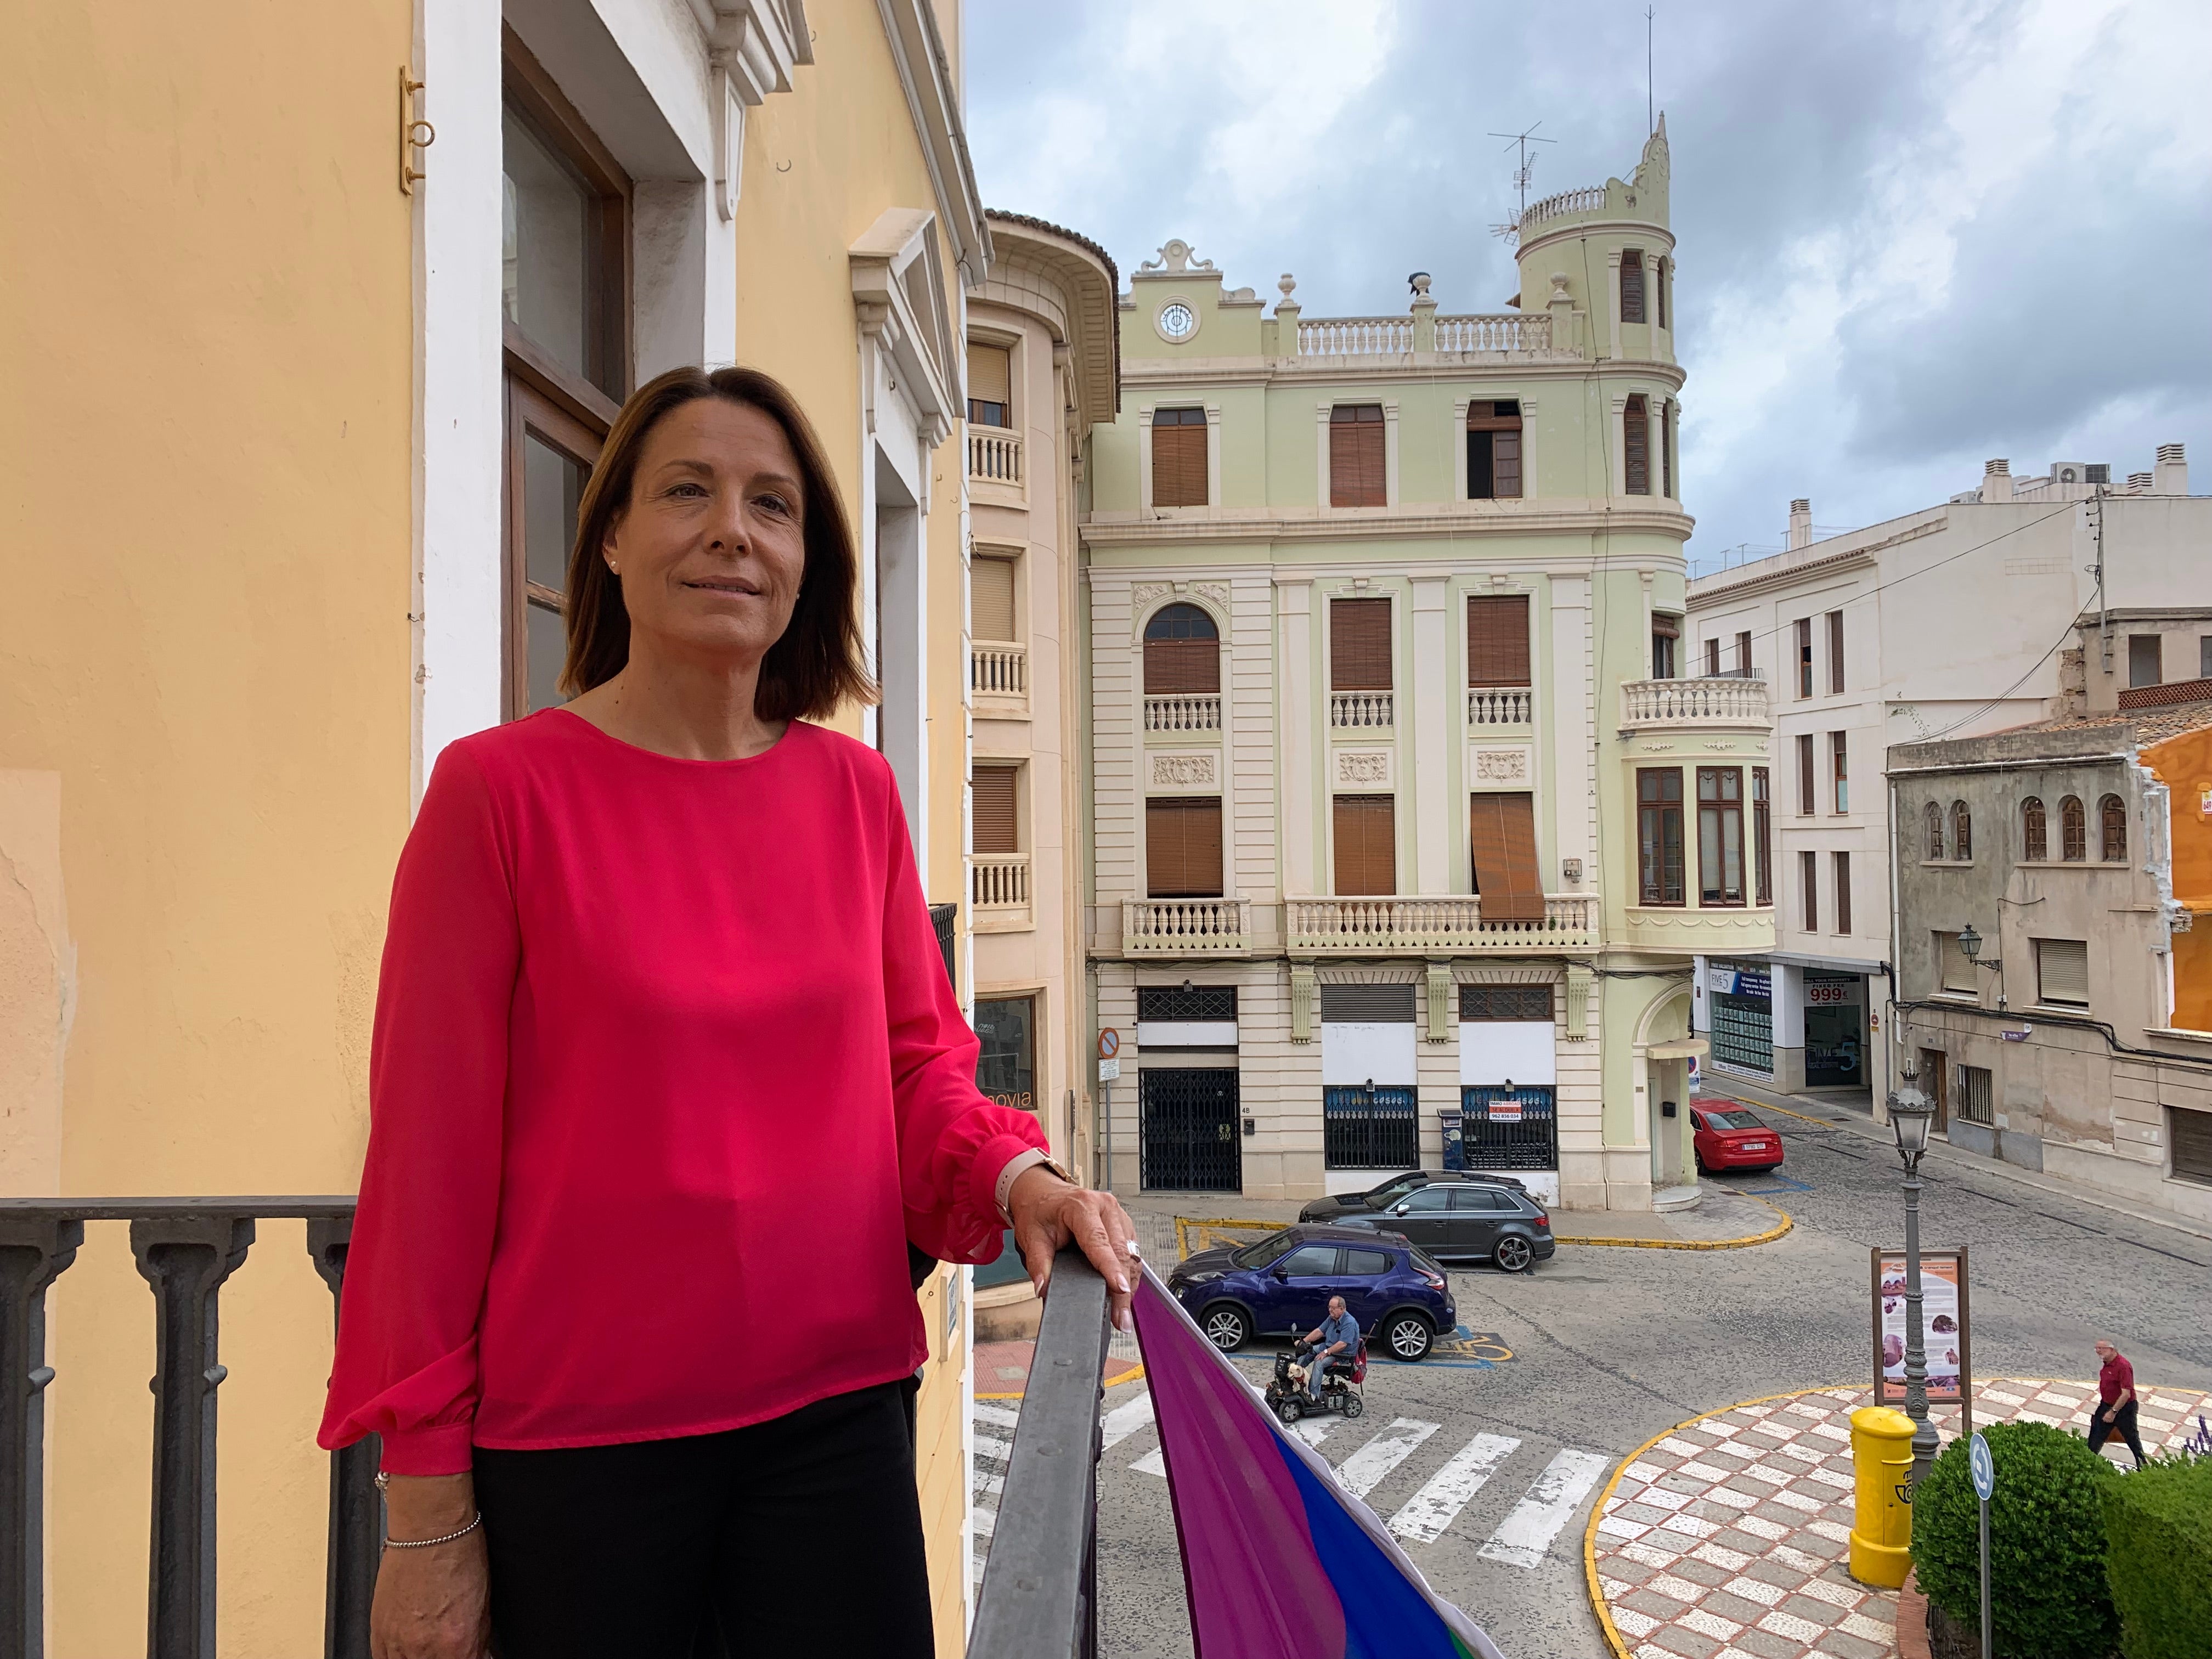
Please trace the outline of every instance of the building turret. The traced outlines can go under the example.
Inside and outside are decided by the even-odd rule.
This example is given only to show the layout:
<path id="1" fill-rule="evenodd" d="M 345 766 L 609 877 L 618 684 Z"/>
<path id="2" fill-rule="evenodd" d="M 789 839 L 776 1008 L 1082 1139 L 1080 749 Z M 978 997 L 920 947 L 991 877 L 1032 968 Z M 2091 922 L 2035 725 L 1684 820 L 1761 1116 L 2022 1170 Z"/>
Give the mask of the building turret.
<path id="1" fill-rule="evenodd" d="M 1516 224 L 1522 308 L 1531 313 L 1549 312 L 1554 349 L 1579 349 L 1586 358 L 1674 362 L 1674 242 L 1669 229 L 1669 154 L 1662 114 L 1630 179 L 1609 179 L 1604 186 L 1565 191 L 1528 205 Z"/>

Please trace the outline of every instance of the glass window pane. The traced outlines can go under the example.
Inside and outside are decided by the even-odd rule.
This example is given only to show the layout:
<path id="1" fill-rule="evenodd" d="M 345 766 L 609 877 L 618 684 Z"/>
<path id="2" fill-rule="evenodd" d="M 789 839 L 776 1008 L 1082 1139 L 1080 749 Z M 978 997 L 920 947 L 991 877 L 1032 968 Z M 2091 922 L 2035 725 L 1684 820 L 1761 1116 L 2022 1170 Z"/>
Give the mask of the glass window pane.
<path id="1" fill-rule="evenodd" d="M 556 363 L 585 379 L 594 379 L 588 351 L 595 197 L 572 167 L 510 111 L 504 119 L 503 291 L 506 318 Z"/>
<path id="2" fill-rule="evenodd" d="M 525 432 L 523 527 L 526 580 L 557 592 L 565 592 L 568 567 L 575 533 L 580 497 L 589 471 L 585 465 L 549 444 L 533 432 Z"/>
<path id="3" fill-rule="evenodd" d="M 974 1027 L 981 1046 L 977 1074 L 977 1087 L 997 1104 L 1026 1111 L 1035 1111 L 1034 1068 L 1033 999 L 1023 998 L 977 1001 Z"/>
<path id="4" fill-rule="evenodd" d="M 567 699 L 556 689 L 567 656 L 565 618 L 560 611 L 533 599 L 526 606 L 529 712 L 562 706 Z"/>

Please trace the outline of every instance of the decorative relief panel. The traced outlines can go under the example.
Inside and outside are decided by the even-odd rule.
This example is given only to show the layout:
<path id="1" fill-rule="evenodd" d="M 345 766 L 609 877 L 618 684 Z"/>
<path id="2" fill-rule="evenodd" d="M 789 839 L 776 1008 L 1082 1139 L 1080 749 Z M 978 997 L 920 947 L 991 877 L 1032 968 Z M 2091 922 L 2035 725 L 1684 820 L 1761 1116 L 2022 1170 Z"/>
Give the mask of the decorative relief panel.
<path id="1" fill-rule="evenodd" d="M 1479 745 L 1470 749 L 1468 775 L 1471 788 L 1524 789 L 1531 787 L 1534 777 L 1533 749 L 1526 746 Z"/>
<path id="2" fill-rule="evenodd" d="M 1213 793 L 1220 788 L 1220 751 L 1217 750 L 1168 750 L 1151 751 L 1147 756 L 1147 788 L 1150 793 Z"/>
<path id="3" fill-rule="evenodd" d="M 1331 787 L 1342 789 L 1388 790 L 1395 787 L 1395 752 L 1388 749 L 1337 749 L 1332 751 Z"/>
<path id="4" fill-rule="evenodd" d="M 1190 585 L 1192 592 L 1200 598 L 1207 599 L 1226 610 L 1230 605 L 1231 597 L 1229 587 L 1224 582 L 1202 581 Z"/>
<path id="5" fill-rule="evenodd" d="M 1133 600 L 1136 607 L 1141 609 L 1166 596 L 1170 591 L 1170 584 L 1160 582 L 1134 584 L 1132 589 Z"/>

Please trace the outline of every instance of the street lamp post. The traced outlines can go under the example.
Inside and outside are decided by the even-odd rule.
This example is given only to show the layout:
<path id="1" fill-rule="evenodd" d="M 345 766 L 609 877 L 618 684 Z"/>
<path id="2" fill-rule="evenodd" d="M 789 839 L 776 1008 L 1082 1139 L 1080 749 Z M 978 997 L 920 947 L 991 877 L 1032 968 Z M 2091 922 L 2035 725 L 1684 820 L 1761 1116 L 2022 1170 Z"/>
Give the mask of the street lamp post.
<path id="1" fill-rule="evenodd" d="M 1935 1108 L 1928 1096 L 1917 1086 L 1916 1073 L 1908 1066 L 1903 1073 L 1904 1087 L 1889 1094 L 1887 1103 L 1891 1124 L 1905 1170 L 1906 1279 L 1905 1413 L 1914 1421 L 1911 1484 L 1915 1487 L 1931 1465 L 1938 1449 L 1938 1435 L 1929 1414 L 1926 1355 L 1923 1344 L 1922 1268 L 1919 1250 L 1919 1200 L 1922 1186 L 1917 1170 L 1926 1150 Z"/>

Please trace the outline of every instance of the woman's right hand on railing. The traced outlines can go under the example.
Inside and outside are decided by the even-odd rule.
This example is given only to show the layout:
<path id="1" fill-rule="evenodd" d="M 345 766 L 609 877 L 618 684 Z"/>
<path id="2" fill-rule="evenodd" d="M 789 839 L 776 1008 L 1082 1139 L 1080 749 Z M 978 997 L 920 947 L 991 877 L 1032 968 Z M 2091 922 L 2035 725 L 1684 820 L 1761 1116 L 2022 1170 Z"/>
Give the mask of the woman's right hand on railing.
<path id="1" fill-rule="evenodd" d="M 489 1650 L 488 1558 L 481 1524 L 450 1541 L 421 1548 L 386 1547 L 382 1554 L 371 1613 L 372 1659 L 483 1659 Z M 441 1538 L 468 1528 L 477 1515 L 471 1475 L 390 1477 L 386 1495 L 388 1538 L 401 1541 Z"/>

